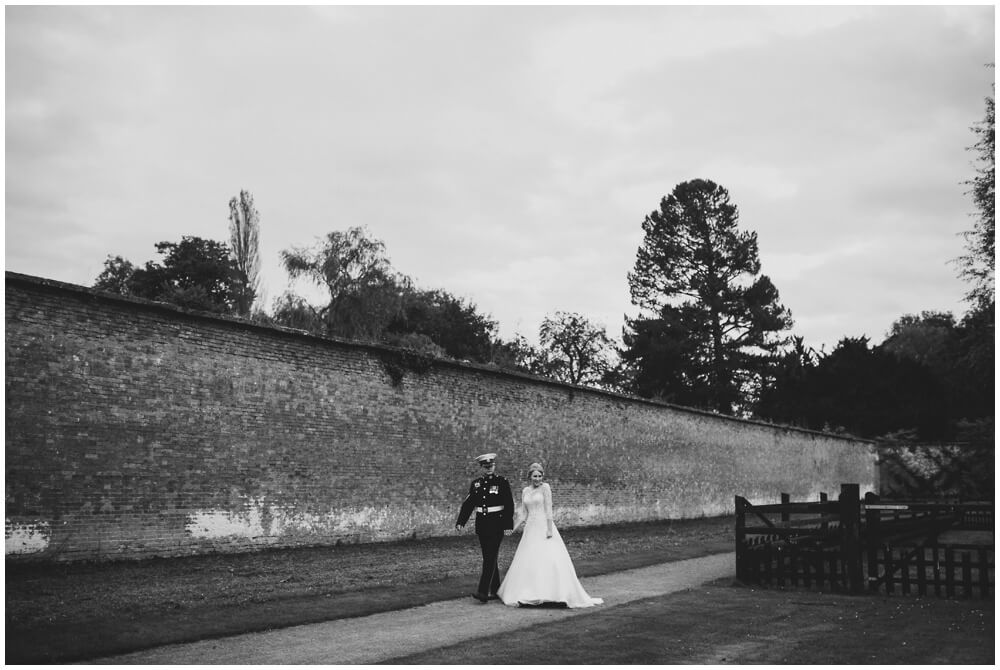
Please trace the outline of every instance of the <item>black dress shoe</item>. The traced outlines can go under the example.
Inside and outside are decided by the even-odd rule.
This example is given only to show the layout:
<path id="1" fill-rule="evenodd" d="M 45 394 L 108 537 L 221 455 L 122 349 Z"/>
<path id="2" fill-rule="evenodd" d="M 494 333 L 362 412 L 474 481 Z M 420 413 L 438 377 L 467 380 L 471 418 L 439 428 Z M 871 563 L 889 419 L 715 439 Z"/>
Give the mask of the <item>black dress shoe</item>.
<path id="1" fill-rule="evenodd" d="M 484 595 L 477 592 L 478 593 L 473 593 L 472 596 L 473 597 L 482 603 L 484 603 L 488 602 L 488 597 Z"/>
<path id="2" fill-rule="evenodd" d="M 492 594 L 488 596 L 488 600 L 499 600 L 500 598 L 498 594 Z"/>

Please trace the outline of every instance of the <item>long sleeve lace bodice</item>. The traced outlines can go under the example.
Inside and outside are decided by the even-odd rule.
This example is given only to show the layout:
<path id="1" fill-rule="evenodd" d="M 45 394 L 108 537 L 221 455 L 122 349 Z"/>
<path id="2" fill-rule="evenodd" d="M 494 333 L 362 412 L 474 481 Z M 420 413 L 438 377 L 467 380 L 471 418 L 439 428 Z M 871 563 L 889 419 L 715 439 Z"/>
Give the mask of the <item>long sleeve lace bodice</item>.
<path id="1" fill-rule="evenodd" d="M 539 487 L 528 486 L 523 489 L 521 495 L 521 504 L 518 510 L 519 518 L 515 526 L 516 527 L 525 522 L 525 533 L 529 523 L 536 524 L 544 523 L 547 534 L 551 536 L 553 528 L 553 513 L 551 487 L 546 483 L 542 483 Z"/>

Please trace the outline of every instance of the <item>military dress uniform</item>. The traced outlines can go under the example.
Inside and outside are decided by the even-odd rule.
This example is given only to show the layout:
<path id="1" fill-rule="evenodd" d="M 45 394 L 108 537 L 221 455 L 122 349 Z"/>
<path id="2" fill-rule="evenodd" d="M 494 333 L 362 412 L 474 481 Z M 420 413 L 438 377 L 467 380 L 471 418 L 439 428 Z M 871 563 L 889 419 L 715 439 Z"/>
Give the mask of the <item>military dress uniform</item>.
<path id="1" fill-rule="evenodd" d="M 514 502 L 509 482 L 504 477 L 491 473 L 473 480 L 470 486 L 468 495 L 462 504 L 456 526 L 463 527 L 474 510 L 476 514 L 475 529 L 482 549 L 483 565 L 476 596 L 481 601 L 491 598 L 495 598 L 501 582 L 498 561 L 499 550 L 504 536 L 504 530 L 513 530 Z"/>

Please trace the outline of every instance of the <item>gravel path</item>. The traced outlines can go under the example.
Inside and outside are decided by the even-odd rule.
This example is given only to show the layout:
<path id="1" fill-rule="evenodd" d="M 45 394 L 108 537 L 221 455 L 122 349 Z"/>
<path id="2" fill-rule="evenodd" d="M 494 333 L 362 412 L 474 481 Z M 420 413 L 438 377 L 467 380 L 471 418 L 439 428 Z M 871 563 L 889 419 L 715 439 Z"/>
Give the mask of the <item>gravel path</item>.
<path id="1" fill-rule="evenodd" d="M 497 601 L 482 606 L 470 597 L 444 601 L 398 611 L 184 644 L 170 645 L 140 652 L 92 660 L 87 664 L 330 664 L 347 665 L 376 663 L 477 638 L 576 616 L 598 615 L 609 608 L 635 601 L 680 591 L 714 580 L 734 575 L 735 557 L 733 553 L 722 553 L 587 578 L 580 580 L 590 595 L 603 598 L 604 605 L 580 609 L 507 608 Z"/>

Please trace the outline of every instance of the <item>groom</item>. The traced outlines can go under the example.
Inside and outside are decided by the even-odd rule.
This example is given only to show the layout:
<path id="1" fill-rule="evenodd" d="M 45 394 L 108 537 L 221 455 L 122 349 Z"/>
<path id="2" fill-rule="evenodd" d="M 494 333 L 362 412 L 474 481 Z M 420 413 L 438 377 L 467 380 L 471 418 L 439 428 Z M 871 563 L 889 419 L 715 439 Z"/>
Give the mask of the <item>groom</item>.
<path id="1" fill-rule="evenodd" d="M 482 603 L 498 598 L 497 591 L 501 583 L 498 564 L 499 549 L 504 536 L 510 534 L 513 528 L 514 504 L 509 482 L 503 477 L 496 474 L 495 453 L 479 455 L 476 459 L 484 474 L 471 483 L 468 495 L 462 504 L 456 524 L 456 530 L 463 528 L 472 512 L 476 511 L 475 528 L 481 547 L 483 559 L 483 566 L 477 590 L 472 596 Z"/>

